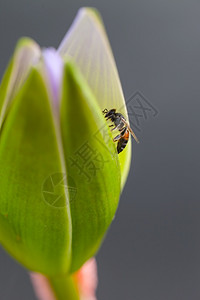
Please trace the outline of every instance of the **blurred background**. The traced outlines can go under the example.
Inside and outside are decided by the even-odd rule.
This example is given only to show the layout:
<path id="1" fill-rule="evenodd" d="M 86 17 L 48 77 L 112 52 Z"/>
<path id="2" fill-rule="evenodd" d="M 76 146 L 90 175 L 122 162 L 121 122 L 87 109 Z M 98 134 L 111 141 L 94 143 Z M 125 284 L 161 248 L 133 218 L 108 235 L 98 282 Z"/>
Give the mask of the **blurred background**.
<path id="1" fill-rule="evenodd" d="M 133 141 L 133 157 L 129 177 L 122 195 L 117 215 L 97 256 L 99 277 L 98 300 L 177 300 L 200 299 L 200 190 L 199 186 L 200 162 L 199 118 L 200 108 L 200 0 L 139 0 L 127 1 L 106 0 L 96 1 L 65 0 L 55 1 L 51 0 L 19 1 L 0 0 L 0 77 L 2 76 L 17 41 L 22 36 L 30 36 L 42 46 L 52 46 L 57 47 L 70 25 L 80 6 L 95 6 L 102 14 L 117 64 L 126 99 L 131 101 L 135 114 L 130 117 L 140 142 L 139 146 Z M 0 299 L 7 300 L 29 299 L 36 300 L 27 272 L 0 248 Z M 146 109 L 137 108 L 138 104 L 146 105 Z"/>

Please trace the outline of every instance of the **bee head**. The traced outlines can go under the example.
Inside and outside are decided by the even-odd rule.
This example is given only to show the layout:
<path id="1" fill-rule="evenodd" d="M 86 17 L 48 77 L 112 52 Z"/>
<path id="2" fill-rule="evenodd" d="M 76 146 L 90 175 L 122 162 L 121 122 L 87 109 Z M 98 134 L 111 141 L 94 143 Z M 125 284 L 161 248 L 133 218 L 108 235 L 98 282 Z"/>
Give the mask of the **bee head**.
<path id="1" fill-rule="evenodd" d="M 116 111 L 116 109 L 112 109 L 108 111 L 109 110 L 105 109 L 103 111 L 103 115 L 104 113 L 106 118 L 110 117 L 114 115 Z"/>

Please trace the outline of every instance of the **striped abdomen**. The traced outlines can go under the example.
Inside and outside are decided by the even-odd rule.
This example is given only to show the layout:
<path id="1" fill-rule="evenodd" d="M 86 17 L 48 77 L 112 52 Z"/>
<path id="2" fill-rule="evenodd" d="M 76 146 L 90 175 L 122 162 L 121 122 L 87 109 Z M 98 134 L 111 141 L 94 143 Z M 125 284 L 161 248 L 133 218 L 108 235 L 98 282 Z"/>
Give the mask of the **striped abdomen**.
<path id="1" fill-rule="evenodd" d="M 118 141 L 117 148 L 117 152 L 119 153 L 123 151 L 127 144 L 129 139 L 129 131 L 126 127 L 126 130 L 123 135 L 122 135 Z"/>

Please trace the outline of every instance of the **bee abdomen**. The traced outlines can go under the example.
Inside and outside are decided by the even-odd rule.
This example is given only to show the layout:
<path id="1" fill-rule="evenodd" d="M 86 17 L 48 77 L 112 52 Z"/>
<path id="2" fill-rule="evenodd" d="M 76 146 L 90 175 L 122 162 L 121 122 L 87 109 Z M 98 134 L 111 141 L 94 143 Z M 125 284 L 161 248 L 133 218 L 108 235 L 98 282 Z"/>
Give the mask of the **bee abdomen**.
<path id="1" fill-rule="evenodd" d="M 128 140 L 124 138 L 121 138 L 118 142 L 117 146 L 117 150 L 118 154 L 123 151 L 127 144 Z"/>

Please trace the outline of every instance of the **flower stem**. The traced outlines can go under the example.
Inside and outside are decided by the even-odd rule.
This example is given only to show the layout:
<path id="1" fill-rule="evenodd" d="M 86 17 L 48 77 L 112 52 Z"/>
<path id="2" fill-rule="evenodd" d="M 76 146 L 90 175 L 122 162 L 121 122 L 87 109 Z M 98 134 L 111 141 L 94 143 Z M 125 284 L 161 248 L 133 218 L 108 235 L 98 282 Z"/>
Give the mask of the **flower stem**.
<path id="1" fill-rule="evenodd" d="M 47 277 L 41 274 L 37 273 L 31 273 L 30 275 L 31 279 L 36 295 L 39 300 L 80 300 L 80 299 L 76 282 L 73 276 L 69 276 L 65 275 L 56 277 Z"/>
<path id="2" fill-rule="evenodd" d="M 49 283 L 56 300 L 79 300 L 78 290 L 74 280 L 72 276 L 63 276 L 61 277 L 56 277 L 48 278 Z"/>

